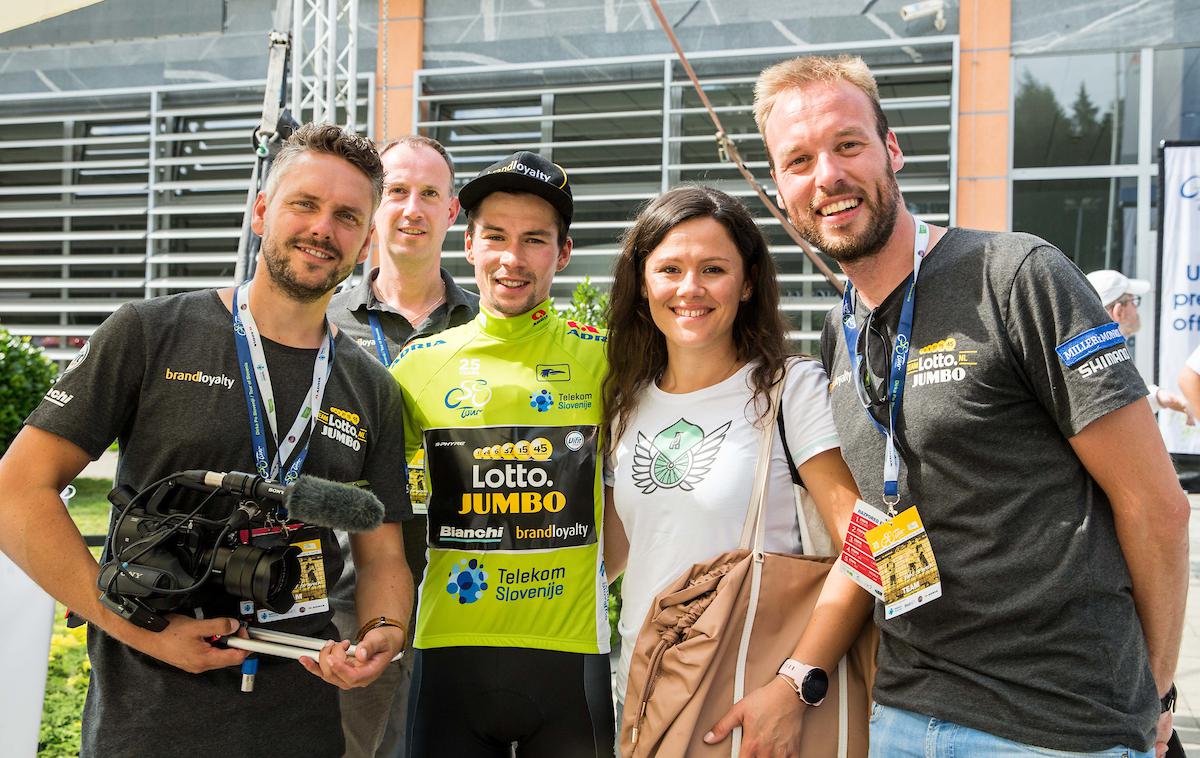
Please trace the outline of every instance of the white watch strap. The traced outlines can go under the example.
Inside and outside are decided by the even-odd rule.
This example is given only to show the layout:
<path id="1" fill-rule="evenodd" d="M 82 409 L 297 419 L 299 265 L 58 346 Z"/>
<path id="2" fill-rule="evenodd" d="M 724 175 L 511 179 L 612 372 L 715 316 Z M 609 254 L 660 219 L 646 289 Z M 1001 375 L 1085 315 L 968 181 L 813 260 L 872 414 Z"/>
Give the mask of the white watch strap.
<path id="1" fill-rule="evenodd" d="M 788 658 L 780 667 L 776 674 L 784 677 L 790 682 L 792 687 L 803 701 L 802 686 L 803 682 L 807 674 L 811 671 L 818 668 L 804 663 L 795 659 Z M 816 703 L 809 704 L 815 706 L 823 702 L 823 698 Z"/>

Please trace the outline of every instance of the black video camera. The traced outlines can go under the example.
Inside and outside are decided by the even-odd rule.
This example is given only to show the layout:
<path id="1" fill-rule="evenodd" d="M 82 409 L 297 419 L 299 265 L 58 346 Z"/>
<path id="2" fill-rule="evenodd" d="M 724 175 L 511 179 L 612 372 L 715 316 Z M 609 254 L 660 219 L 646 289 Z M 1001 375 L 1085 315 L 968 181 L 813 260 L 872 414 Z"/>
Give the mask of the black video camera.
<path id="1" fill-rule="evenodd" d="M 185 471 L 161 479 L 140 492 L 122 484 L 107 496 L 118 512 L 110 524 L 105 557 L 97 581 L 103 604 L 121 617 L 152 631 L 160 632 L 169 624 L 164 614 L 202 606 L 216 598 L 232 596 L 277 613 L 287 612 L 294 604 L 293 591 L 300 579 L 299 548 L 287 544 L 282 486 L 248 474 L 215 475 L 202 471 Z M 266 527 L 279 527 L 284 538 L 253 544 L 243 541 L 242 534 Z M 194 508 L 174 507 L 197 496 L 184 497 L 184 491 L 207 493 Z"/>

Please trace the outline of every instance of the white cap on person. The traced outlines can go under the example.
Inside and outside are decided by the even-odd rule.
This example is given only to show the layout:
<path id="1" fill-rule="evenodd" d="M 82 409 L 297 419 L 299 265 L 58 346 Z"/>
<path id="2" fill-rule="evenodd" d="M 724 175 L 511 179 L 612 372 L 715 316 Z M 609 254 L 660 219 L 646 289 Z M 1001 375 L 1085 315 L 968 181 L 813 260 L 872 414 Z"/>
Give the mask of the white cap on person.
<path id="1" fill-rule="evenodd" d="M 1087 278 L 1100 297 L 1102 304 L 1107 307 L 1126 294 L 1142 295 L 1150 291 L 1151 285 L 1149 281 L 1138 279 L 1131 279 L 1117 271 L 1109 269 L 1095 271 L 1087 274 Z"/>

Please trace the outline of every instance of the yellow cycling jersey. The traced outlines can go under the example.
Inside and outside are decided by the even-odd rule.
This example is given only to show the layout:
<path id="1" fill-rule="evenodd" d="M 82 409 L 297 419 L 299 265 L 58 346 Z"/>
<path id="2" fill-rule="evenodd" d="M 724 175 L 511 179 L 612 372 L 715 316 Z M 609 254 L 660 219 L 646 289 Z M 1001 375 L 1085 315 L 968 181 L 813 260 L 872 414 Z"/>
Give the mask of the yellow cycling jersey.
<path id="1" fill-rule="evenodd" d="M 548 300 L 524 315 L 504 319 L 481 311 L 474 321 L 405 346 L 390 369 L 404 391 L 410 498 L 415 512 L 428 512 L 428 564 L 419 588 L 416 648 L 464 646 L 522 647 L 582 653 L 608 653 L 607 583 L 602 558 L 601 384 L 606 370 L 605 331 L 561 318 Z"/>

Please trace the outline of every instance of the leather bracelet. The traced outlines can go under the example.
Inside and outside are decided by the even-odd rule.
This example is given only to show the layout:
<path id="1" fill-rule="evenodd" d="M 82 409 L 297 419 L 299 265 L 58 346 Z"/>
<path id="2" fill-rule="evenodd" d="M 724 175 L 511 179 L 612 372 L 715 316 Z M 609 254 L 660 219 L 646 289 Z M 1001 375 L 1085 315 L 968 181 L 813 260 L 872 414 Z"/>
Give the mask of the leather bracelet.
<path id="1" fill-rule="evenodd" d="M 368 620 L 359 630 L 356 636 L 355 644 L 359 643 L 367 633 L 375 629 L 383 627 L 394 627 L 400 629 L 404 636 L 404 643 L 407 644 L 407 630 L 401 622 L 384 616 L 380 616 Z"/>

